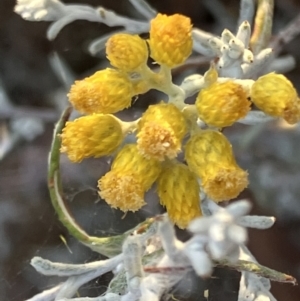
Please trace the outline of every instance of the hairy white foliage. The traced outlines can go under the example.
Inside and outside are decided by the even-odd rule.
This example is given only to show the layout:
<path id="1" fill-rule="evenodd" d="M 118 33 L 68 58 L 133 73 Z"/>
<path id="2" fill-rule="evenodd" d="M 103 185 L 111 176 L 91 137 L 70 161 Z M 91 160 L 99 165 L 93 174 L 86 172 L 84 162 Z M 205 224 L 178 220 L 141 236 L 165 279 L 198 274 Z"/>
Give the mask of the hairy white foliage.
<path id="1" fill-rule="evenodd" d="M 15 7 L 15 12 L 21 15 L 25 20 L 34 21 L 54 21 L 64 16 L 67 12 L 66 8 L 64 4 L 58 0 L 17 0 L 17 3 Z"/>
<path id="2" fill-rule="evenodd" d="M 235 263 L 238 259 L 245 259 L 255 262 L 255 260 L 243 245 L 247 238 L 246 229 L 240 225 L 263 228 L 271 225 L 269 217 L 252 217 L 245 216 L 250 209 L 250 203 L 244 200 L 236 202 L 224 208 L 207 199 L 202 204 L 207 207 L 208 216 L 196 219 L 190 223 L 189 228 L 193 235 L 191 239 L 184 243 L 177 239 L 173 226 L 165 214 L 157 219 L 157 225 L 151 228 L 146 233 L 129 236 L 123 244 L 123 253 L 110 259 L 83 264 L 73 264 L 55 263 L 37 256 L 32 259 L 31 264 L 37 271 L 45 275 L 67 276 L 68 278 L 65 282 L 28 300 L 32 301 L 71 300 L 83 301 L 91 299 L 79 298 L 72 298 L 81 286 L 91 280 L 111 270 L 117 271 L 116 278 L 121 273 L 125 272 L 126 290 L 124 294 L 119 295 L 109 292 L 104 296 L 93 299 L 99 301 L 118 300 L 122 301 L 131 300 L 160 300 L 162 294 L 168 290 L 183 278 L 186 273 L 192 268 L 200 277 L 206 277 L 211 274 L 215 259 L 227 259 Z M 266 281 L 257 283 L 257 276 L 245 271 L 240 282 L 246 281 L 247 285 L 239 295 L 243 296 L 249 292 L 256 294 L 255 287 L 261 293 L 268 292 L 268 285 Z M 162 252 L 156 247 L 152 248 L 146 267 L 143 262 L 143 258 L 146 254 L 146 245 L 159 239 L 159 244 L 155 242 L 155 245 L 162 246 L 164 252 L 155 257 L 156 252 Z M 145 267 L 154 268 L 156 272 L 147 274 L 144 270 Z M 122 268 L 115 269 L 122 263 Z M 252 299 L 257 301 L 261 299 Z"/>

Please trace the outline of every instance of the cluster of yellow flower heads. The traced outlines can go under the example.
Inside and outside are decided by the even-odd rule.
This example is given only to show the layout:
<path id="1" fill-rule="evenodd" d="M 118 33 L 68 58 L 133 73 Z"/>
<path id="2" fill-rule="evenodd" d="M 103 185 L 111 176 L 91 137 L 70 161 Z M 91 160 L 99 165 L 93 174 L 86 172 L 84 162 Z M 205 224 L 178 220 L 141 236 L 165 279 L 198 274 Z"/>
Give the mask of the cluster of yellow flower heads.
<path id="1" fill-rule="evenodd" d="M 172 83 L 170 73 L 171 69 L 183 63 L 188 58 L 192 51 L 191 23 L 189 18 L 178 14 L 170 16 L 159 14 L 151 21 L 150 36 L 147 41 L 137 35 L 117 34 L 109 39 L 106 46 L 107 58 L 115 69 L 109 68 L 99 71 L 87 78 L 75 82 L 68 96 L 75 109 L 86 116 L 67 122 L 61 136 L 62 140 L 61 152 L 66 152 L 71 161 L 79 162 L 85 158 L 115 155 L 111 168 L 98 182 L 99 194 L 111 207 L 127 211 L 137 211 L 145 204 L 144 197 L 145 193 L 155 183 L 160 202 L 166 209 L 171 219 L 181 228 L 185 228 L 192 219 L 201 215 L 200 202 L 200 189 L 216 202 L 229 200 L 238 196 L 248 185 L 248 174 L 236 164 L 230 141 L 220 132 L 221 128 L 230 126 L 247 115 L 253 102 L 259 109 L 272 116 L 283 117 L 288 123 L 296 123 L 300 118 L 300 105 L 298 96 L 292 84 L 282 75 L 271 73 L 261 77 L 250 86 L 246 87 L 232 79 L 219 81 L 217 72 L 213 67 L 206 73 L 206 84 L 200 91 L 193 106 L 184 103 L 185 97 L 180 88 Z M 157 89 L 170 96 L 168 101 L 149 106 L 140 119 L 130 122 L 124 122 L 112 114 L 129 107 L 135 95 L 146 93 L 150 89 Z M 150 56 L 162 69 L 157 73 L 151 70 L 147 64 Z M 137 142 L 132 144 L 123 143 L 128 133 L 136 133 Z M 198 117 L 205 123 L 208 129 L 200 129 L 197 124 Z M 186 163 L 181 163 L 177 156 L 184 150 Z"/>

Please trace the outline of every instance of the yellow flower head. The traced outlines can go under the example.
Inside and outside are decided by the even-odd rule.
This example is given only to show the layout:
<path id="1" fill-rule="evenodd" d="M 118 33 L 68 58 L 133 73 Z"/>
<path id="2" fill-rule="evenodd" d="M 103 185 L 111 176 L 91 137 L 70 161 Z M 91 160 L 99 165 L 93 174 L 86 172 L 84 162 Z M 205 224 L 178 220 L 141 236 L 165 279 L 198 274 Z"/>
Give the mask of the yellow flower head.
<path id="1" fill-rule="evenodd" d="M 217 202 L 229 200 L 234 198 L 238 196 L 248 185 L 248 173 L 240 168 L 237 164 L 227 166 L 225 164 L 220 166 L 216 165 L 208 167 L 206 173 L 202 178 L 202 182 L 201 184 L 206 194 L 213 200 Z"/>
<path id="2" fill-rule="evenodd" d="M 147 158 L 154 158 L 162 162 L 166 157 L 171 158 L 175 158 L 181 149 L 181 141 L 187 131 L 187 126 L 183 114 L 175 105 L 171 104 L 160 103 L 160 104 L 149 106 L 149 107 L 142 117 L 138 125 L 137 143 L 139 151 Z"/>
<path id="3" fill-rule="evenodd" d="M 74 162 L 79 162 L 88 157 L 99 157 L 111 154 L 116 150 L 123 140 L 124 135 L 122 131 L 121 121 L 112 115 L 94 114 L 93 115 L 85 116 L 79 118 L 72 121 L 68 121 L 62 132 L 61 137 L 62 141 L 61 152 L 66 152 L 70 160 Z"/>
<path id="4" fill-rule="evenodd" d="M 133 87 L 133 94 L 136 95 L 143 94 L 149 91 L 150 90 L 150 86 L 147 80 L 143 79 L 137 79 L 139 80 L 134 80 L 132 81 Z"/>
<path id="5" fill-rule="evenodd" d="M 211 126 L 220 127 L 224 127 L 229 126 L 241 118 L 245 117 L 250 109 L 251 102 L 247 99 L 247 95 L 242 86 L 232 81 L 228 81 L 223 83 L 215 83 L 206 88 L 201 90 L 197 97 L 196 104 L 197 109 L 199 117 L 207 124 Z"/>
<path id="6" fill-rule="evenodd" d="M 100 113 L 114 113 L 124 109 L 131 105 L 131 99 L 133 95 L 133 86 L 128 76 L 120 71 L 108 68 L 97 72 L 91 76 L 83 80 L 77 81 L 72 86 L 68 96 L 71 103 L 78 111 L 85 114 Z"/>
<path id="7" fill-rule="evenodd" d="M 111 65 L 117 68 L 126 72 L 131 72 L 136 70 L 143 64 L 145 64 L 148 58 L 148 51 L 146 41 L 141 38 L 137 35 L 123 34 L 115 34 L 107 41 L 106 48 L 106 53 Z"/>
<path id="8" fill-rule="evenodd" d="M 248 174 L 237 165 L 233 154 L 231 145 L 224 135 L 219 132 L 211 130 L 206 130 L 194 134 L 189 140 L 186 145 L 185 157 L 190 169 L 198 175 L 201 180 L 201 184 L 206 194 L 212 199 L 216 201 L 220 201 L 229 200 L 238 196 L 240 192 L 246 188 L 248 184 Z"/>
<path id="9" fill-rule="evenodd" d="M 137 174 L 141 182 L 145 188 L 145 191 L 149 189 L 155 181 L 161 171 L 161 164 L 157 160 L 153 159 L 147 159 L 141 155 L 137 148 L 137 144 L 127 144 L 120 150 L 113 161 L 112 165 L 112 169 L 115 170 L 129 171 Z"/>
<path id="10" fill-rule="evenodd" d="M 110 205 L 115 208 L 118 208 L 124 211 L 135 211 L 141 208 L 145 204 L 144 199 L 144 194 L 153 184 L 161 171 L 161 167 L 158 161 L 145 159 L 138 151 L 135 144 L 127 144 L 119 151 L 112 164 L 112 169 L 98 181 L 98 186 L 100 190 L 99 195 Z"/>
<path id="11" fill-rule="evenodd" d="M 191 21 L 189 18 L 179 14 L 169 16 L 161 14 L 159 14 L 151 21 L 150 34 L 150 38 L 149 43 L 151 52 L 151 56 L 157 63 L 165 65 L 171 68 L 181 64 L 188 58 L 192 51 L 192 37 L 191 33 L 192 27 Z"/>
<path id="12" fill-rule="evenodd" d="M 114 208 L 118 208 L 124 212 L 131 211 L 136 211 L 140 209 L 145 204 L 144 197 L 145 189 L 139 179 L 138 175 L 134 173 L 129 171 L 125 172 L 119 169 L 117 170 L 111 170 L 101 178 L 98 182 L 99 193 L 100 197 L 104 199 L 110 206 Z"/>
<path id="13" fill-rule="evenodd" d="M 161 204 L 166 207 L 170 219 L 180 228 L 186 228 L 191 220 L 201 215 L 199 191 L 199 186 L 196 175 L 190 171 L 186 165 L 179 163 L 168 162 L 162 171 L 157 181 L 157 191 Z"/>
<path id="14" fill-rule="evenodd" d="M 284 76 L 280 74 L 270 73 L 269 74 L 262 76 L 252 85 L 251 92 L 251 98 L 257 107 L 266 113 L 272 116 L 277 117 L 281 117 L 285 119 L 288 123 L 292 124 L 297 123 L 300 119 L 300 102 L 298 97 L 297 92 L 290 81 Z"/>

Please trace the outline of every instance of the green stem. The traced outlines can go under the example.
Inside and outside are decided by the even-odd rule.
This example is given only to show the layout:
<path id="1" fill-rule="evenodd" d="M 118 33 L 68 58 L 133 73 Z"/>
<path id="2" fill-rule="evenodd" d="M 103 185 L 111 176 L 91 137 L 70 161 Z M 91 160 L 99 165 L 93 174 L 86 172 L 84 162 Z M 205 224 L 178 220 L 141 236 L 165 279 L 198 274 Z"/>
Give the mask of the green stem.
<path id="1" fill-rule="evenodd" d="M 122 251 L 122 245 L 127 236 L 131 234 L 134 231 L 141 233 L 145 232 L 154 222 L 153 218 L 148 219 L 140 224 L 135 228 L 128 231 L 123 234 L 110 237 L 98 237 L 90 236 L 78 225 L 69 212 L 64 202 L 62 186 L 60 174 L 60 154 L 61 142 L 60 135 L 71 113 L 72 108 L 68 107 L 63 113 L 55 127 L 51 148 L 49 155 L 48 170 L 48 187 L 52 204 L 57 214 L 59 219 L 71 235 L 75 237 L 78 241 L 92 249 L 108 257 L 111 257 L 120 254 Z"/>
<path id="2" fill-rule="evenodd" d="M 229 268 L 239 271 L 244 271 L 251 272 L 261 277 L 263 277 L 271 280 L 272 281 L 287 283 L 291 283 L 295 286 L 297 284 L 297 280 L 293 277 L 291 276 L 277 271 L 264 266 L 257 263 L 251 262 L 244 260 L 239 260 L 235 263 L 232 263 L 226 260 L 218 260 L 220 261 L 215 261 L 215 265 L 218 266 Z"/>

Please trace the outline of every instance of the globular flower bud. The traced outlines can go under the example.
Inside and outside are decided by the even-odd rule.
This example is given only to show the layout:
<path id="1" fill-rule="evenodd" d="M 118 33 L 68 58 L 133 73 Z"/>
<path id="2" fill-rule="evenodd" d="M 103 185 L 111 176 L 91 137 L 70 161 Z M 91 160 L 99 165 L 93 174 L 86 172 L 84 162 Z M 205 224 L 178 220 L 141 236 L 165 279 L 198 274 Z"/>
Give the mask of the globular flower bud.
<path id="1" fill-rule="evenodd" d="M 84 116 L 72 121 L 68 121 L 62 132 L 61 137 L 62 141 L 61 152 L 66 152 L 70 160 L 74 162 L 79 162 L 88 157 L 99 157 L 111 154 L 118 148 L 123 140 L 124 136 L 122 129 L 122 121 L 111 115 L 93 114 L 94 115 Z"/>
<path id="2" fill-rule="evenodd" d="M 156 160 L 151 158 L 147 159 L 143 156 L 139 152 L 136 144 L 127 144 L 119 151 L 112 163 L 112 169 L 115 170 L 117 169 L 125 171 L 130 171 L 136 173 L 139 177 L 142 183 L 147 191 L 152 185 L 161 171 L 161 164 Z"/>
<path id="3" fill-rule="evenodd" d="M 272 116 L 277 117 L 281 117 L 285 119 L 288 123 L 292 124 L 297 123 L 300 119 L 300 101 L 298 97 L 297 92 L 290 81 L 283 75 L 274 73 L 270 73 L 260 77 L 252 86 L 251 91 L 251 98 L 255 105 L 264 112 Z"/>
<path id="4" fill-rule="evenodd" d="M 68 96 L 71 103 L 78 111 L 85 114 L 100 113 L 114 113 L 124 109 L 131 105 L 131 99 L 133 95 L 133 86 L 128 76 L 122 72 L 108 68 L 97 72 L 91 76 L 75 82 L 72 86 Z"/>
<path id="5" fill-rule="evenodd" d="M 192 44 L 193 44 L 191 32 L 193 27 L 189 18 L 179 14 L 169 16 L 161 14 L 159 14 L 150 22 L 150 38 L 149 42 L 151 54 L 150 55 L 157 63 L 165 65 L 171 68 L 181 64 L 188 58 L 192 51 Z"/>
<path id="6" fill-rule="evenodd" d="M 208 87 L 201 90 L 197 96 L 196 105 L 199 117 L 203 121 L 210 126 L 220 127 L 224 127 L 229 126 L 241 118 L 245 117 L 250 109 L 251 102 L 247 99 L 247 95 L 242 86 L 232 81 L 227 81 L 223 83 L 216 82 Z"/>
<path id="7" fill-rule="evenodd" d="M 115 34 L 107 41 L 106 48 L 106 53 L 111 65 L 123 71 L 128 72 L 132 72 L 136 70 L 143 64 L 145 64 L 148 58 L 148 51 L 146 41 L 141 38 L 137 35 L 123 34 Z"/>
<path id="8" fill-rule="evenodd" d="M 149 160 L 145 158 L 139 153 L 135 144 L 126 144 L 120 151 L 115 158 L 112 164 L 112 169 L 98 181 L 99 194 L 111 207 L 120 209 L 123 211 L 135 211 L 140 209 L 145 203 L 144 198 L 144 194 L 153 184 L 161 171 L 161 165 L 155 160 L 151 159 Z"/>
<path id="9" fill-rule="evenodd" d="M 142 155 L 148 158 L 153 158 L 162 161 L 167 157 L 171 159 L 176 157 L 181 150 L 181 141 L 187 131 L 187 127 L 185 119 L 181 111 L 176 106 L 172 104 L 161 103 L 159 104 L 150 106 L 143 115 L 138 125 L 137 142 L 138 148 Z"/>
<path id="10" fill-rule="evenodd" d="M 189 140 L 186 145 L 185 157 L 189 167 L 192 171 L 198 175 L 201 180 L 201 185 L 204 191 L 209 197 L 215 201 L 222 201 L 229 200 L 238 196 L 240 192 L 246 188 L 248 184 L 248 174 L 237 165 L 232 150 L 232 146 L 225 136 L 219 132 L 211 130 L 205 130 L 194 134 Z"/>
<path id="11" fill-rule="evenodd" d="M 168 162 L 159 176 L 157 182 L 157 191 L 161 204 L 166 207 L 169 217 L 178 227 L 183 229 L 186 228 L 191 220 L 201 215 L 200 202 L 200 198 L 199 194 L 200 190 L 196 175 L 192 172 L 191 172 L 187 166 L 181 163 Z"/>
<path id="12" fill-rule="evenodd" d="M 151 87 L 150 86 L 148 81 L 143 79 L 139 79 L 139 80 L 132 81 L 133 87 L 133 94 L 136 95 L 143 94 L 149 91 Z"/>

